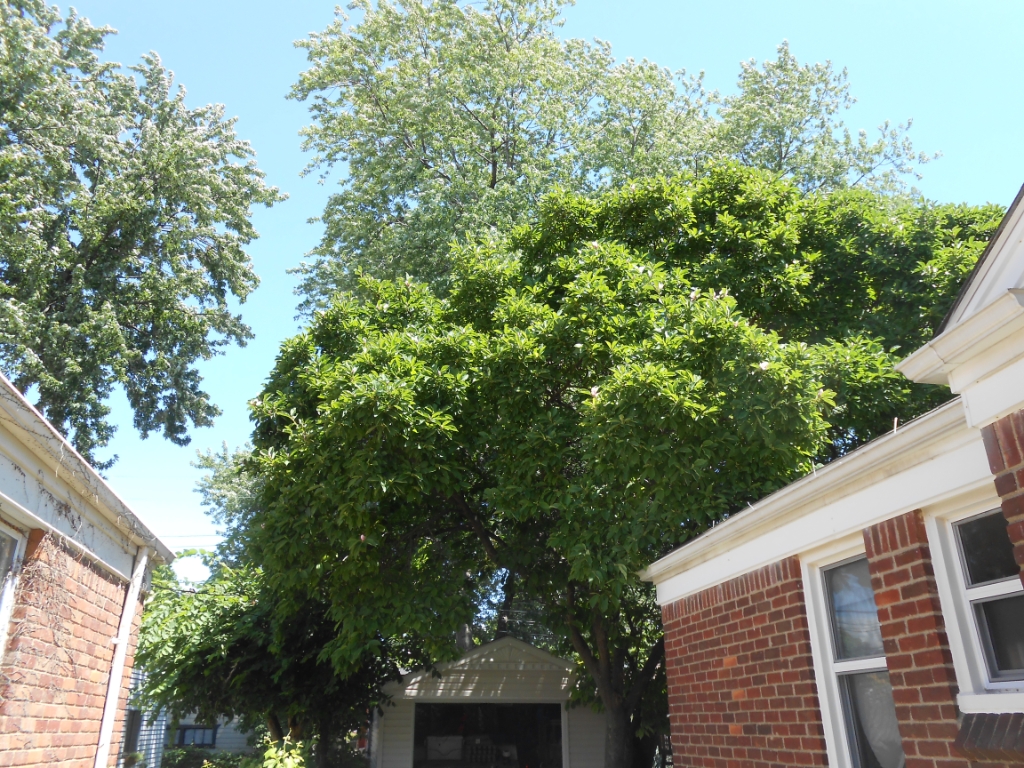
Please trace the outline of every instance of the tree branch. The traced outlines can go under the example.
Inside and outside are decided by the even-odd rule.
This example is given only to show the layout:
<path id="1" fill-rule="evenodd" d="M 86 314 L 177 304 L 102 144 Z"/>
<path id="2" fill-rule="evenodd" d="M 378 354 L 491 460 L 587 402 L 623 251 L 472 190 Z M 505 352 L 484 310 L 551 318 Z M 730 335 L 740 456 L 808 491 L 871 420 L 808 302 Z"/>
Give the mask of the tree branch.
<path id="1" fill-rule="evenodd" d="M 634 714 L 639 705 L 644 692 L 647 686 L 653 679 L 659 665 L 663 662 L 665 653 L 664 636 L 651 647 L 647 660 L 633 684 L 626 700 L 627 710 L 630 716 Z"/>

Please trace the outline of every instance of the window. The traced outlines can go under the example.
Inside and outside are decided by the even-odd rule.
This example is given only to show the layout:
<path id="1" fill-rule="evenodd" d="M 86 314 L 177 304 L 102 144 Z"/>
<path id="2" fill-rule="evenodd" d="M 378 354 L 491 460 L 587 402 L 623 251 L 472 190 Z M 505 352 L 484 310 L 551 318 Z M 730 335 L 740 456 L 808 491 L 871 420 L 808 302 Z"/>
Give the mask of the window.
<path id="1" fill-rule="evenodd" d="M 5 582 L 7 578 L 11 573 L 14 567 L 18 541 L 14 536 L 10 535 L 2 530 L 0 530 L 0 583 Z"/>
<path id="2" fill-rule="evenodd" d="M 994 510 L 959 521 L 953 525 L 967 601 L 969 603 L 989 680 L 995 682 L 1024 680 L 1024 589 L 1020 577 L 1020 568 L 1014 559 L 1013 547 L 1007 531 L 1007 523 L 1000 510 Z"/>
<path id="3" fill-rule="evenodd" d="M 186 746 L 207 747 L 211 748 L 215 746 L 217 726 L 189 725 L 179 727 L 176 743 L 177 746 Z"/>
<path id="4" fill-rule="evenodd" d="M 850 764 L 856 768 L 901 768 L 906 764 L 897 723 L 894 700 L 888 674 L 867 559 L 861 556 L 822 569 L 825 603 L 828 619 L 830 642 L 828 662 L 838 696 L 842 725 L 837 730 L 844 735 Z"/>

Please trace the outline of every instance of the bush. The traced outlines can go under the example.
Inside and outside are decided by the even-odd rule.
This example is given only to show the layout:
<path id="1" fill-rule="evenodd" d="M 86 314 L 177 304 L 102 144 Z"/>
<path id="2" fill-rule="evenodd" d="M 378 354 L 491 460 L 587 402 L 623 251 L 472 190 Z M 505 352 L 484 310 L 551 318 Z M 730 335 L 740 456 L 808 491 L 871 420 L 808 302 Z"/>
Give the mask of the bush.
<path id="1" fill-rule="evenodd" d="M 160 768 L 244 768 L 246 759 L 250 755 L 221 752 L 211 752 L 211 750 L 197 747 L 184 747 L 166 750 L 163 754 Z"/>

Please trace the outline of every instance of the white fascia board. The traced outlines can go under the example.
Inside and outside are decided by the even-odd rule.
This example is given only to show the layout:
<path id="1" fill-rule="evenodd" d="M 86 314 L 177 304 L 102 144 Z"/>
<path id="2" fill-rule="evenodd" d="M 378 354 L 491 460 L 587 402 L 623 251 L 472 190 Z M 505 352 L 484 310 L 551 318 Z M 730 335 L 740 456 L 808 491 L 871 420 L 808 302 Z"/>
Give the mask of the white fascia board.
<path id="1" fill-rule="evenodd" d="M 969 428 L 958 398 L 759 501 L 648 567 L 640 576 L 657 584 L 659 605 L 664 605 L 756 569 L 861 530 L 885 519 L 992 483 L 985 450 L 978 432 Z"/>
<path id="2" fill-rule="evenodd" d="M 897 369 L 911 380 L 920 383 L 947 385 L 956 393 L 963 390 L 962 376 L 957 376 L 957 370 L 996 346 L 1009 339 L 1016 340 L 1017 351 L 1011 358 L 1024 352 L 1024 290 L 1010 289 L 992 303 L 930 341 L 898 364 Z M 970 377 L 975 380 L 984 376 L 985 371 L 975 371 Z M 1005 363 L 1005 359 L 1001 362 L 995 361 L 987 367 L 992 370 Z"/>
<path id="3" fill-rule="evenodd" d="M 174 554 L 139 518 L 65 438 L 54 428 L 6 377 L 0 374 L 0 424 L 44 466 L 53 479 L 69 486 L 103 517 L 107 524 L 137 546 L 147 546 L 155 550 L 156 559 L 169 564 L 174 558 Z"/>

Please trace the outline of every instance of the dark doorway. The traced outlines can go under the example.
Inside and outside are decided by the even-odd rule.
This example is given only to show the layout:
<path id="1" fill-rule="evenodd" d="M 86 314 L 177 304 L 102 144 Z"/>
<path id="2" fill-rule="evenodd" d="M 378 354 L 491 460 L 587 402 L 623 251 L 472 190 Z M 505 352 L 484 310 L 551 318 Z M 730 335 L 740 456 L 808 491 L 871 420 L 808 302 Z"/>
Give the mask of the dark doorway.
<path id="1" fill-rule="evenodd" d="M 414 768 L 562 768 L 561 704 L 417 704 L 415 712 L 414 755 Z"/>

